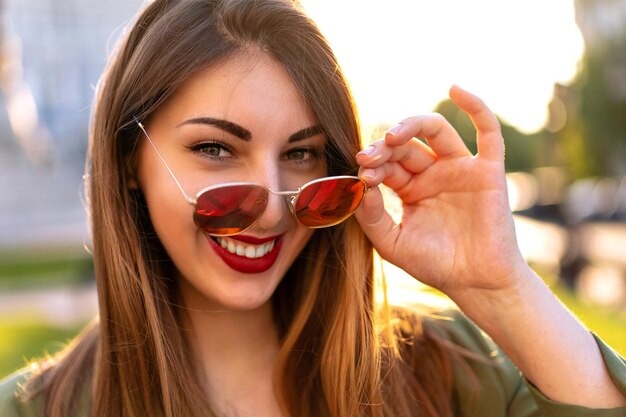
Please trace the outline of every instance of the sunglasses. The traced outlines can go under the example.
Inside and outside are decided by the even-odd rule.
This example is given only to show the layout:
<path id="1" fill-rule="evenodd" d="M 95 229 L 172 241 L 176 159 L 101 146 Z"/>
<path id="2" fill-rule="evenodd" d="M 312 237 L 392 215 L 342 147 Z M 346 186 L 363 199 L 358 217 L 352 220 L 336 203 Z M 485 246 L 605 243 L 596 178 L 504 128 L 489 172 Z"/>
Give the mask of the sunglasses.
<path id="1" fill-rule="evenodd" d="M 291 212 L 300 224 L 308 228 L 320 228 L 333 226 L 342 222 L 352 215 L 360 204 L 364 195 L 369 189 L 361 178 L 354 176 L 335 176 L 316 179 L 301 186 L 296 191 L 274 191 L 257 183 L 247 182 L 226 183 L 203 188 L 193 197 L 186 193 L 142 124 L 136 118 L 135 121 L 141 129 L 163 163 L 188 203 L 194 206 L 193 218 L 196 225 L 206 233 L 213 236 L 228 236 L 242 233 L 254 226 L 266 209 L 270 194 L 284 196 Z"/>

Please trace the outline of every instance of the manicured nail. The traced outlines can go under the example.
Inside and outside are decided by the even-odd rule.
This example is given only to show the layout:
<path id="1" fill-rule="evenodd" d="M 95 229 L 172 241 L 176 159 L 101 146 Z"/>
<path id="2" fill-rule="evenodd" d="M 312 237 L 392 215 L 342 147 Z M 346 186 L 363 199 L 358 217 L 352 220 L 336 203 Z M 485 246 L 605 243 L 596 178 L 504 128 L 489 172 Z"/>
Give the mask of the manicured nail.
<path id="1" fill-rule="evenodd" d="M 377 149 L 373 146 L 371 145 L 357 153 L 360 154 L 362 154 L 368 156 L 372 154 Z"/>
<path id="2" fill-rule="evenodd" d="M 361 176 L 362 178 L 370 180 L 373 180 L 375 176 L 375 172 L 376 173 L 374 169 L 366 169 L 362 171 Z"/>
<path id="3" fill-rule="evenodd" d="M 389 133 L 393 135 L 397 134 L 402 130 L 403 126 L 403 124 L 401 123 L 399 123 L 387 130 L 387 133 Z"/>

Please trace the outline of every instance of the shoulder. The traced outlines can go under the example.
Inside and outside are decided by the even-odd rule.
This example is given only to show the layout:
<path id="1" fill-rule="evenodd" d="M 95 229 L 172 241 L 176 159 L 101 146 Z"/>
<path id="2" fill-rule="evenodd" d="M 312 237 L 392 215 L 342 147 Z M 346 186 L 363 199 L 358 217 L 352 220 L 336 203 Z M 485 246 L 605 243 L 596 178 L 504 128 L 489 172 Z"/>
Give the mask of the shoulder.
<path id="1" fill-rule="evenodd" d="M 451 308 L 417 316 L 424 338 L 439 345 L 449 359 L 452 373 L 452 383 L 455 405 L 460 416 L 504 415 L 502 410 L 521 410 L 531 413 L 518 415 L 531 415 L 536 407 L 530 397 L 524 394 L 525 388 L 524 380 L 519 371 L 486 333 L 479 328 L 458 309 Z"/>
<path id="2" fill-rule="evenodd" d="M 485 333 L 460 311 L 456 309 L 447 309 L 423 317 L 423 326 L 425 330 L 437 337 L 445 339 L 453 345 L 461 348 L 476 355 L 492 358 L 497 354 L 499 349 L 489 336 Z"/>
<path id="3" fill-rule="evenodd" d="M 393 323 L 393 328 L 397 338 L 397 342 L 415 353 L 423 354 L 424 350 L 418 347 L 423 346 L 430 346 L 450 359 L 451 364 L 456 378 L 460 378 L 471 370 L 470 374 L 481 375 L 480 383 L 489 378 L 498 376 L 518 382 L 520 375 L 516 368 L 511 364 L 492 339 L 456 308 L 448 308 L 441 310 L 422 310 L 409 307 L 394 307 L 392 311 Z"/>
<path id="4" fill-rule="evenodd" d="M 400 327 L 402 337 L 412 337 L 421 334 L 428 338 L 434 339 L 446 345 L 450 348 L 461 348 L 466 352 L 490 357 L 497 348 L 490 338 L 459 310 L 453 307 L 449 307 L 440 310 L 415 308 L 405 306 L 399 307 L 395 306 L 392 311 L 393 318 L 396 322 L 395 327 Z"/>
<path id="5" fill-rule="evenodd" d="M 34 396 L 33 398 L 26 400 L 23 395 L 23 388 L 31 376 L 30 370 L 20 370 L 0 381 L 0 416 L 5 417 L 33 417 L 41 415 L 41 402 L 39 396 Z"/>
<path id="6" fill-rule="evenodd" d="M 459 366 L 471 369 L 481 385 L 492 382 L 500 386 L 509 386 L 509 389 L 514 389 L 519 385 L 521 378 L 519 371 L 509 360 L 492 339 L 461 312 L 457 310 L 450 309 L 424 317 L 423 322 L 424 331 L 446 346 L 448 350 L 457 360 Z"/>

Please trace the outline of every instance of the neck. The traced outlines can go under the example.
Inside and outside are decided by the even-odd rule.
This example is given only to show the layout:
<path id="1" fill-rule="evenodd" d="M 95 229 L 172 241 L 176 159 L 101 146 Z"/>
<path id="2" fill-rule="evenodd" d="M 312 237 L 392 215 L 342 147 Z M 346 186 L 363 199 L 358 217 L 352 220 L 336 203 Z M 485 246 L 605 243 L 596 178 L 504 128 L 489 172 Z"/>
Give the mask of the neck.
<path id="1" fill-rule="evenodd" d="M 279 348 L 278 331 L 273 319 L 271 302 L 268 302 L 255 309 L 242 311 L 217 308 L 209 303 L 200 303 L 196 297 L 186 297 L 183 290 L 180 315 L 186 338 L 198 363 L 197 374 L 204 387 L 210 402 L 219 408 L 227 407 L 231 404 L 240 403 L 243 397 L 250 397 L 252 393 L 256 392 L 266 398 L 273 397 L 273 384 L 274 370 Z M 264 387 L 262 393 L 258 392 L 260 387 Z"/>
<path id="2" fill-rule="evenodd" d="M 219 363 L 232 362 L 245 362 L 247 358 L 256 359 L 259 355 L 270 356 L 276 353 L 279 347 L 277 329 L 272 316 L 271 304 L 269 302 L 256 309 L 244 311 L 206 311 L 191 309 L 184 309 L 181 316 L 186 335 L 194 352 L 202 362 L 215 362 Z"/>

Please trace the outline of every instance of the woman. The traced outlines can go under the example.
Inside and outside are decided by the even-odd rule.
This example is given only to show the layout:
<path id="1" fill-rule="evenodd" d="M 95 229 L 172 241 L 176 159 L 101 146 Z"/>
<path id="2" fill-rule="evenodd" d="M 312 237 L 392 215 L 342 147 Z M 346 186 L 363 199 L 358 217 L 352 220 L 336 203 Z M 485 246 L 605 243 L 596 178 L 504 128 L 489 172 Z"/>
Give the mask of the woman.
<path id="1" fill-rule="evenodd" d="M 502 140 L 496 119 L 478 98 L 454 86 L 450 98 L 472 117 L 478 131 L 479 155 L 472 157 L 450 125 L 437 114 L 408 118 L 360 153 L 359 128 L 350 93 L 329 47 L 314 25 L 288 0 L 156 0 L 147 6 L 113 58 L 99 87 L 90 138 L 88 188 L 100 313 L 98 323 L 87 329 L 60 357 L 32 372 L 21 372 L 2 383 L 0 405 L 3 416 L 249 416 L 623 416 L 626 411 L 626 368 L 622 359 L 590 334 L 565 310 L 524 262 L 518 250 L 506 194 Z M 523 373 L 525 380 L 485 336 L 460 314 L 450 313 L 447 320 L 426 319 L 406 310 L 390 311 L 374 303 L 373 247 L 390 262 L 449 295 L 467 315 L 497 342 Z M 403 202 L 403 221 L 396 225 L 384 209 L 378 185 L 383 183 L 395 190 Z"/>

